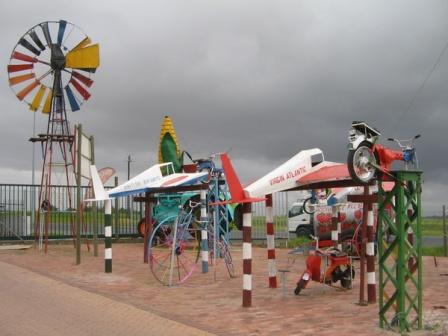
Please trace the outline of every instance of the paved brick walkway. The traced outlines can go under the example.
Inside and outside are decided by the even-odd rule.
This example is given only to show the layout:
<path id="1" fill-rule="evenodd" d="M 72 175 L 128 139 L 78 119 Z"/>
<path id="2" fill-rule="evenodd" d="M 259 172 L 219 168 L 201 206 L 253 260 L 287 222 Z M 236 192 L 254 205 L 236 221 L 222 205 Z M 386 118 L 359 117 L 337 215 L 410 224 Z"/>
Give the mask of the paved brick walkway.
<path id="1" fill-rule="evenodd" d="M 125 309 L 139 312 L 134 322 L 117 322 L 116 325 L 129 326 L 130 330 L 144 330 L 134 326 L 153 325 L 154 314 L 202 330 L 221 335 L 309 335 L 315 336 L 354 335 L 358 336 L 385 335 L 398 335 L 379 329 L 378 324 L 378 305 L 357 306 L 359 289 L 359 271 L 355 279 L 354 289 L 348 291 L 312 283 L 298 297 L 292 294 L 298 274 L 303 271 L 305 257 L 299 256 L 294 264 L 290 265 L 291 272 L 287 278 L 287 296 L 282 296 L 282 289 L 268 289 L 266 248 L 253 248 L 253 307 L 248 309 L 241 308 L 242 267 L 240 246 L 233 247 L 233 255 L 238 277 L 230 280 L 222 261 L 207 274 L 201 274 L 200 268 L 181 286 L 171 288 L 163 286 L 154 279 L 147 264 L 143 264 L 143 244 L 113 244 L 113 274 L 104 274 L 103 247 L 100 248 L 100 257 L 94 257 L 83 244 L 82 264 L 76 267 L 74 245 L 49 246 L 48 255 L 41 254 L 34 248 L 24 251 L 0 251 L 0 261 L 19 266 L 54 280 L 55 297 L 51 296 L 53 302 L 65 291 L 57 289 L 64 284 L 69 291 L 84 293 L 82 290 L 97 294 L 112 305 L 124 304 Z M 446 290 L 448 269 L 448 258 L 438 258 L 436 268 L 432 257 L 424 259 L 424 322 L 428 329 L 410 335 L 448 335 L 448 294 Z M 37 312 L 36 308 L 32 308 L 25 314 L 20 311 L 11 315 L 23 317 L 23 323 L 31 326 L 44 317 L 34 316 L 29 312 Z M 75 331 L 96 315 L 85 314 L 76 320 L 67 320 Z M 278 266 L 283 268 L 287 262 L 287 249 L 277 249 Z M 47 302 L 43 296 L 38 302 L 43 305 Z M 44 314 L 60 316 L 59 311 Z M 5 309 L 0 297 L 0 309 Z M 32 275 L 28 272 L 23 281 Z M 78 302 L 75 307 L 84 307 Z M 0 291 L 4 291 L 4 286 L 0 285 Z M 189 329 L 182 326 L 182 332 Z M 97 309 L 105 309 L 100 304 Z M 89 335 L 86 330 L 81 335 Z M 77 334 L 63 333 L 68 336 Z M 117 319 L 122 314 L 116 313 Z"/>
<path id="2" fill-rule="evenodd" d="M 198 329 L 158 316 L 154 314 L 114 300 L 76 288 L 18 267 L 0 261 L 0 332 L 1 336 L 42 335 L 48 336 L 73 335 L 87 336 L 92 335 L 106 335 L 110 336 L 119 335 L 135 336 L 140 335 L 212 335 Z"/>

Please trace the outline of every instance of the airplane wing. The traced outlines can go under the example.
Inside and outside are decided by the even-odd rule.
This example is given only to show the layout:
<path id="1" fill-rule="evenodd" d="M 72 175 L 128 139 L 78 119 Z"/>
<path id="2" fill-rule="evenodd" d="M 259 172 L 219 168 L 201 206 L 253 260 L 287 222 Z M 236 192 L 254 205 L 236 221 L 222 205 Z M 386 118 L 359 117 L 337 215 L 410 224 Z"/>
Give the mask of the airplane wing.
<path id="1" fill-rule="evenodd" d="M 336 188 L 337 187 L 354 187 L 358 186 L 352 179 L 348 170 L 347 164 L 330 162 L 325 161 L 314 167 L 313 171 L 300 178 L 296 181 L 298 188 L 296 189 L 318 189 L 328 187 Z M 395 183 L 385 181 L 383 183 L 383 187 L 386 191 L 390 191 Z"/>
<path id="2" fill-rule="evenodd" d="M 160 170 L 160 164 L 152 167 L 146 171 L 125 183 L 109 191 L 109 197 L 123 197 L 152 191 L 157 189 L 160 193 L 160 189 L 178 186 L 182 186 L 193 185 L 208 179 L 209 172 L 195 173 L 177 173 L 164 176 L 156 174 L 153 172 L 148 171 L 156 166 Z"/>

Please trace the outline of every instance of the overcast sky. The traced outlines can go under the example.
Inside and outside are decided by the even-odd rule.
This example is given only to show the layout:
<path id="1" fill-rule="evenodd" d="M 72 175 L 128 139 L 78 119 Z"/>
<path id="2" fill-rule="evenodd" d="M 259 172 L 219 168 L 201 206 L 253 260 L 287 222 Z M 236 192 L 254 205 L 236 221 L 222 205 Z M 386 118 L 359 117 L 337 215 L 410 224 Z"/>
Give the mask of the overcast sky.
<path id="1" fill-rule="evenodd" d="M 263 175 L 301 150 L 316 147 L 322 149 L 327 160 L 346 162 L 347 133 L 352 120 L 365 120 L 381 130 L 384 137 L 407 137 L 420 133 L 418 152 L 421 167 L 424 171 L 424 214 L 440 213 L 442 204 L 447 203 L 448 169 L 447 141 L 448 117 L 448 52 L 444 54 L 422 90 L 415 95 L 446 45 L 448 38 L 448 2 L 444 0 L 362 1 L 261 1 L 221 0 L 137 1 L 30 1 L 0 1 L 0 63 L 4 65 L 0 75 L 0 104 L 2 116 L 0 131 L 0 183 L 31 183 L 31 145 L 27 140 L 32 135 L 33 115 L 24 103 L 19 102 L 9 88 L 6 68 L 11 52 L 21 35 L 41 21 L 65 19 L 81 27 L 101 48 L 101 65 L 96 74 L 91 97 L 78 112 L 69 114 L 70 124 L 82 123 L 86 132 L 95 136 L 97 166 L 114 166 L 122 182 L 126 176 L 127 154 L 133 156 L 132 176 L 156 161 L 160 125 L 164 115 L 172 116 L 182 148 L 197 157 L 228 150 L 243 181 L 253 180 Z M 39 113 L 36 117 L 38 133 L 45 130 L 46 116 Z"/>

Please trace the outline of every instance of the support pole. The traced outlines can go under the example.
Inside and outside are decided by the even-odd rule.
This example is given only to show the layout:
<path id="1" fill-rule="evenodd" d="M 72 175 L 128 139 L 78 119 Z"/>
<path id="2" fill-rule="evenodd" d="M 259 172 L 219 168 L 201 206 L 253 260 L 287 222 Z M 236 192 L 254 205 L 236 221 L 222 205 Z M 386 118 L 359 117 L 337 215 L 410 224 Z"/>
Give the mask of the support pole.
<path id="1" fill-rule="evenodd" d="M 153 203 L 149 196 L 149 193 L 145 193 L 145 199 L 146 197 L 145 206 L 145 220 L 144 241 L 144 263 L 148 264 L 149 248 L 149 241 L 152 234 L 153 228 L 152 211 L 153 207 Z"/>
<path id="2" fill-rule="evenodd" d="M 332 209 L 331 226 L 331 235 L 332 243 L 334 248 L 338 248 L 338 229 L 337 231 L 338 225 L 338 209 L 337 205 L 332 205 Z"/>
<path id="3" fill-rule="evenodd" d="M 115 198 L 114 205 L 115 209 L 114 210 L 114 215 L 115 233 L 115 238 L 118 239 L 119 237 L 119 203 L 118 198 Z M 114 180 L 114 184 L 116 188 L 118 185 L 118 176 L 115 176 Z"/>
<path id="4" fill-rule="evenodd" d="M 448 240 L 447 234 L 446 219 L 446 207 L 444 204 L 442 209 L 443 211 L 443 224 L 444 240 L 443 238 L 444 244 L 444 256 L 447 257 L 448 255 L 448 244 L 447 240 Z"/>
<path id="5" fill-rule="evenodd" d="M 243 203 L 243 268 L 243 298 L 242 307 L 251 307 L 252 303 L 252 247 L 251 226 L 252 214 L 251 203 Z"/>
<path id="6" fill-rule="evenodd" d="M 206 193 L 207 193 L 205 189 L 200 189 L 200 200 L 201 204 L 200 207 L 201 214 L 200 223 L 201 231 L 201 243 L 200 245 L 201 249 L 202 269 L 202 273 L 208 273 L 209 263 L 208 239 L 207 224 L 207 214 L 206 197 Z M 219 225 L 216 222 L 215 225 Z M 214 257 L 216 260 L 216 255 Z"/>
<path id="7" fill-rule="evenodd" d="M 108 199 L 104 201 L 105 213 L 105 273 L 112 273 L 112 222 L 112 216 L 111 211 L 112 213 L 111 201 L 112 200 Z"/>
<path id="8" fill-rule="evenodd" d="M 361 230 L 361 243 L 360 266 L 360 282 L 359 305 L 366 305 L 367 303 L 365 299 L 365 286 L 366 264 L 366 242 L 367 230 L 368 210 L 368 206 L 367 202 L 363 202 L 363 218 Z M 365 185 L 364 190 L 364 196 L 367 196 L 369 193 L 369 187 Z"/>
<path id="9" fill-rule="evenodd" d="M 269 288 L 277 288 L 276 266 L 275 255 L 275 243 L 274 234 L 273 215 L 272 198 L 272 194 L 266 195 L 266 219 L 267 241 L 268 270 L 269 282 Z"/>
<path id="10" fill-rule="evenodd" d="M 94 253 L 94 257 L 98 257 L 98 228 L 97 207 L 97 202 L 93 202 L 92 205 L 92 213 L 93 219 L 92 217 L 93 233 L 93 239 Z M 95 163 L 94 139 L 94 136 L 90 136 L 91 156 L 91 164 L 94 165 Z"/>
<path id="11" fill-rule="evenodd" d="M 368 303 L 376 303 L 376 289 L 375 266 L 375 253 L 374 242 L 375 238 L 374 231 L 374 225 L 373 204 L 369 202 L 367 206 L 368 211 L 367 216 L 367 241 L 366 248 L 367 270 L 367 289 Z M 367 187 L 368 192 L 370 187 Z"/>
<path id="12" fill-rule="evenodd" d="M 411 247 L 415 246 L 414 245 L 414 233 L 413 229 L 411 225 L 409 225 L 407 229 L 407 239 Z M 411 254 L 408 259 L 408 268 L 410 271 L 413 267 L 415 261 L 416 262 Z M 409 218 L 412 218 L 413 214 L 413 210 L 412 209 L 408 209 L 407 213 Z"/>
<path id="13" fill-rule="evenodd" d="M 341 214 L 339 210 L 339 206 L 338 204 L 337 221 L 337 230 L 338 238 L 337 247 L 339 251 L 342 251 L 342 219 Z"/>
<path id="14" fill-rule="evenodd" d="M 81 215 L 82 217 L 81 208 L 81 159 L 82 159 L 81 155 L 82 149 L 81 151 L 82 141 L 82 125 L 80 124 L 76 127 L 77 141 L 77 156 L 76 161 L 77 165 L 76 170 L 76 207 L 77 211 L 76 224 L 76 265 L 79 265 L 81 262 Z"/>

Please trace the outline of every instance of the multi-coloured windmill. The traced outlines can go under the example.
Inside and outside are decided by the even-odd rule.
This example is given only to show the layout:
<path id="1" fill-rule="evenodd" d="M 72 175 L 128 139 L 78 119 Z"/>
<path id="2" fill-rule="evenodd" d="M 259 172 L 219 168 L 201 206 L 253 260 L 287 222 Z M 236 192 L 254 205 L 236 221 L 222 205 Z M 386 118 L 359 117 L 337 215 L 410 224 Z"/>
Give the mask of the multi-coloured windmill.
<path id="1" fill-rule="evenodd" d="M 93 82 L 91 75 L 99 65 L 99 44 L 91 44 L 91 41 L 80 28 L 64 20 L 43 22 L 31 28 L 20 38 L 11 55 L 10 63 L 7 68 L 9 79 L 9 84 L 19 100 L 26 102 L 32 111 L 40 110 L 44 113 L 50 113 L 53 97 L 58 95 L 62 98 L 61 103 L 68 101 L 72 112 L 80 109 L 80 105 L 90 97 L 89 89 Z"/>
<path id="2" fill-rule="evenodd" d="M 47 250 L 48 232 L 51 231 L 50 214 L 57 200 L 52 192 L 52 187 L 57 181 L 64 182 L 67 192 L 66 198 L 67 204 L 63 207 L 72 209 L 72 196 L 69 191 L 74 170 L 74 156 L 73 145 L 75 137 L 68 126 L 67 111 L 78 111 L 83 102 L 90 98 L 89 89 L 93 83 L 91 76 L 99 66 L 99 44 L 93 44 L 88 36 L 78 27 L 64 20 L 43 22 L 29 29 L 19 40 L 14 48 L 7 68 L 10 86 L 19 100 L 26 102 L 32 111 L 41 111 L 48 114 L 48 123 L 46 132 L 30 139 L 33 143 L 40 142 L 42 147 L 43 159 L 43 164 L 35 224 L 35 237 L 41 242 L 45 233 L 45 251 Z M 73 233 L 74 231 L 74 216 L 70 216 Z M 58 178 L 57 169 L 61 169 L 60 174 L 66 176 Z M 45 217 L 45 227 L 42 222 L 42 217 Z"/>

